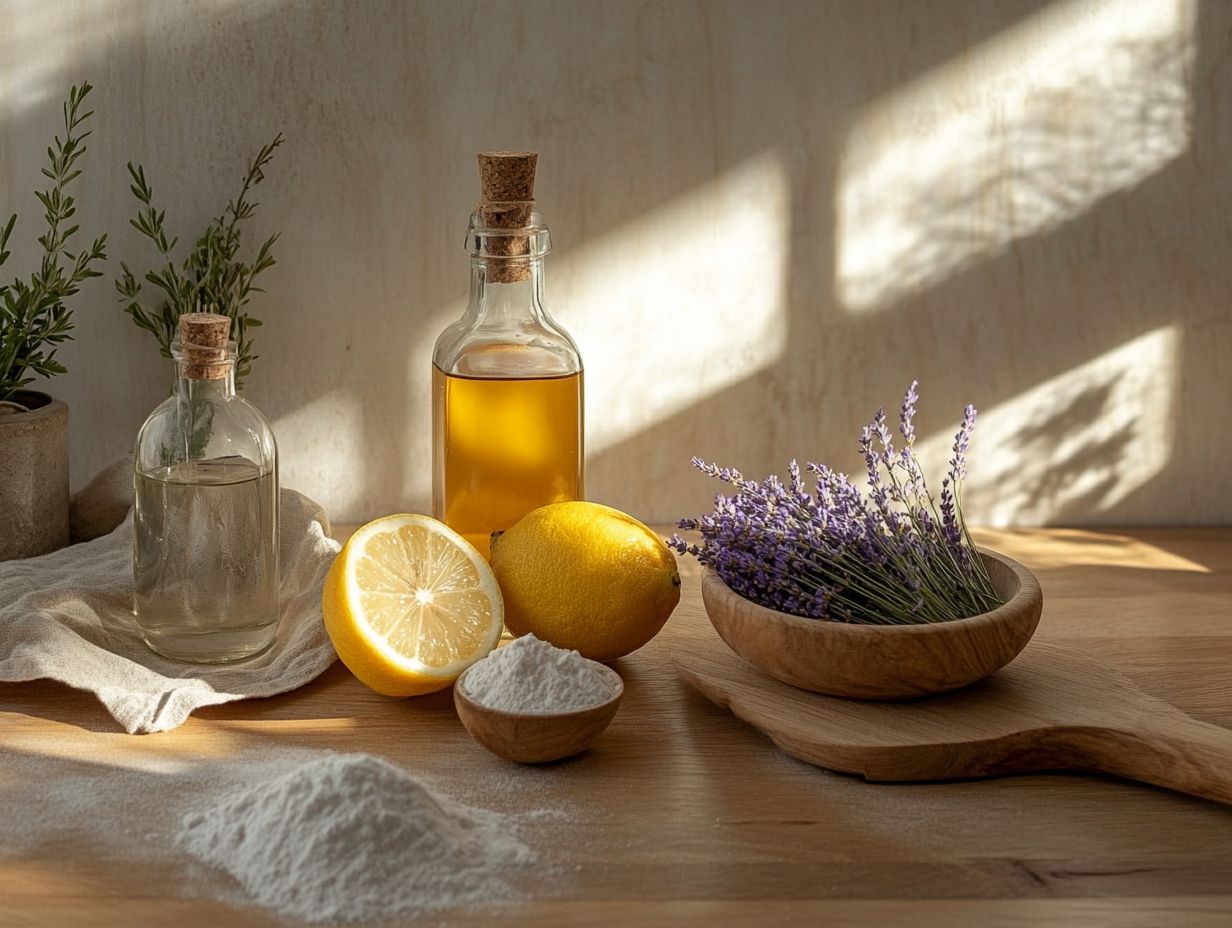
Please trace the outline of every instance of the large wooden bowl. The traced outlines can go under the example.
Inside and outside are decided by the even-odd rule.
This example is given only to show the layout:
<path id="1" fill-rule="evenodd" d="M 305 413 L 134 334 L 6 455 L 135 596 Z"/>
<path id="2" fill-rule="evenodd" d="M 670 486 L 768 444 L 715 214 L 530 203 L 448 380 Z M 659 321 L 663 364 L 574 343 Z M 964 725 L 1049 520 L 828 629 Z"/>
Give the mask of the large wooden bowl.
<path id="1" fill-rule="evenodd" d="M 1038 623 L 1042 608 L 1042 592 L 1036 577 L 1022 565 L 1003 555 L 984 549 L 979 550 L 995 589 L 1006 602 L 995 610 L 971 617 L 944 622 L 901 626 L 859 625 L 798 617 L 760 606 L 734 593 L 712 569 L 703 570 L 702 597 L 711 622 L 723 640 L 746 661 L 778 680 L 818 693 L 858 699 L 894 699 L 915 697 L 955 689 L 982 679 L 1010 662 L 1026 646 Z"/>

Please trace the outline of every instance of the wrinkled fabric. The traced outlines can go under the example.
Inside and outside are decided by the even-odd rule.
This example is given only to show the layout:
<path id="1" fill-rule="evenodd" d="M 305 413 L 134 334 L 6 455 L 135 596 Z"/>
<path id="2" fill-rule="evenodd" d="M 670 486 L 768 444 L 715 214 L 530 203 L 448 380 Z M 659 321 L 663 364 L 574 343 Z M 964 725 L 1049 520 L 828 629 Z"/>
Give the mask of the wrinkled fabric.
<path id="1" fill-rule="evenodd" d="M 337 657 L 324 628 L 321 607 L 322 585 L 340 545 L 328 536 L 328 522 L 320 506 L 299 493 L 283 489 L 280 499 L 280 586 L 281 618 L 274 646 L 262 655 L 240 664 L 212 666 L 182 663 L 158 656 L 141 641 L 132 614 L 132 515 L 108 535 L 37 558 L 0 562 L 0 681 L 19 682 L 48 678 L 94 693 L 120 725 L 131 734 L 176 729 L 197 708 L 248 698 L 269 696 L 294 690 L 320 675 Z"/>

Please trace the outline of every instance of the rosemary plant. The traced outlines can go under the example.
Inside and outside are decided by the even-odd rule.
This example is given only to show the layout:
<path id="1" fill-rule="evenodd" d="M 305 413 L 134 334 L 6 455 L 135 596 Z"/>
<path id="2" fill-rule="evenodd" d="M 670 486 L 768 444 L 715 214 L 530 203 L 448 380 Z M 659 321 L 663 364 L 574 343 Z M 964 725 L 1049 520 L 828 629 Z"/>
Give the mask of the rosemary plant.
<path id="1" fill-rule="evenodd" d="M 80 226 L 71 222 L 76 212 L 75 198 L 66 191 L 83 172 L 78 163 L 86 151 L 85 140 L 91 132 L 82 128 L 94 111 L 82 111 L 92 87 L 87 81 L 72 87 L 63 107 L 64 135 L 57 135 L 47 151 L 49 165 L 40 172 L 52 182 L 50 188 L 34 193 L 43 207 L 47 231 L 37 239 L 43 251 L 39 268 L 27 278 L 16 278 L 0 285 L 0 401 L 14 405 L 11 398 L 37 375 L 48 378 L 67 372 L 56 356 L 59 345 L 72 338 L 72 314 L 66 303 L 87 279 L 100 276 L 94 264 L 105 260 L 106 234 L 96 239 L 89 248 L 73 253 L 67 249 Z M 14 213 L 0 231 L 0 267 L 9 259 L 8 244 L 18 216 Z"/>
<path id="2" fill-rule="evenodd" d="M 898 428 L 904 444 L 896 449 L 883 409 L 862 432 L 859 445 L 867 467 L 868 497 L 846 476 L 818 463 L 805 465 L 815 484 L 810 493 L 798 463 L 791 461 L 786 485 L 774 475 L 760 482 L 747 479 L 738 471 L 693 459 L 695 468 L 734 487 L 733 496 L 717 495 L 713 513 L 679 521 L 678 527 L 701 532 L 701 544 L 691 544 L 677 534 L 668 541 L 681 554 L 690 553 L 714 569 L 736 593 L 770 608 L 807 617 L 862 624 L 909 624 L 950 620 L 989 611 L 1001 603 L 963 520 L 960 495 L 977 410 L 968 405 L 953 444 L 953 455 L 937 502 L 931 495 L 914 452 L 917 384 L 913 381 L 904 399 Z"/>
<path id="3" fill-rule="evenodd" d="M 249 197 L 264 178 L 264 170 L 284 139 L 280 132 L 249 164 L 239 195 L 210 223 L 178 269 L 171 255 L 179 239 L 168 237 L 165 226 L 165 211 L 155 207 L 153 193 L 142 166 L 129 163 L 130 189 L 141 206 L 130 224 L 153 243 L 164 262 L 163 267 L 149 269 L 142 278 L 160 291 L 161 301 L 154 307 L 141 302 L 142 283 L 123 261 L 121 276 L 114 282 L 124 309 L 139 327 L 153 333 L 164 357 L 170 358 L 180 314 L 206 311 L 228 315 L 232 320 L 232 336 L 237 343 L 236 380 L 240 388 L 258 355 L 254 354 L 251 330 L 263 324 L 245 309 L 253 293 L 265 292 L 256 285 L 257 278 L 275 263 L 272 250 L 280 234 L 274 233 L 262 243 L 250 264 L 238 258 L 242 243 L 242 225 L 253 216 L 259 204 Z"/>

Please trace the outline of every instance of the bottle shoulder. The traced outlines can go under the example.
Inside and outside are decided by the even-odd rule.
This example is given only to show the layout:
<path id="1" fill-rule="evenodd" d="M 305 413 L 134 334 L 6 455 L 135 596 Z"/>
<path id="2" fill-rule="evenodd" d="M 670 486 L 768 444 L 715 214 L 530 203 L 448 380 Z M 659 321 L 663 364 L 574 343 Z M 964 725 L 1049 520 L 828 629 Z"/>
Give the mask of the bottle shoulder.
<path id="1" fill-rule="evenodd" d="M 267 418 L 252 404 L 236 396 L 224 400 L 214 399 L 186 402 L 174 396 L 163 402 L 149 415 L 139 431 L 135 449 L 135 460 L 139 470 L 150 471 L 186 461 L 213 458 L 242 457 L 265 472 L 276 469 L 277 448 L 273 430 Z"/>
<path id="2" fill-rule="evenodd" d="M 272 427 L 266 416 L 255 406 L 237 394 L 226 399 L 214 398 L 192 401 L 185 403 L 174 395 L 164 400 L 150 413 L 142 427 L 142 431 L 181 419 L 189 412 L 196 416 L 208 415 L 215 428 L 236 427 L 257 434 L 268 432 L 272 434 Z"/>
<path id="3" fill-rule="evenodd" d="M 436 341 L 433 354 L 433 364 L 445 373 L 497 377 L 558 376 L 579 373 L 583 368 L 580 352 L 568 333 L 549 319 L 521 323 L 517 325 L 470 325 L 464 318 L 446 327 Z"/>

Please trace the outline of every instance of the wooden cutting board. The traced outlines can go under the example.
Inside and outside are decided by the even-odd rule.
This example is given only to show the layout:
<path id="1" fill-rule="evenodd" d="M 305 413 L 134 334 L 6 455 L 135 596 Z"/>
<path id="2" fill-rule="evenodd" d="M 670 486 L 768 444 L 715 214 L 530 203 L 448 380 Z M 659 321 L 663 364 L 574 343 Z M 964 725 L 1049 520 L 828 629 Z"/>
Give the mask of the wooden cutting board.
<path id="1" fill-rule="evenodd" d="M 1147 694 L 1132 681 L 1095 658 L 1057 644 L 1035 641 L 1012 663 L 986 680 L 952 693 L 910 701 L 883 702 L 850 700 L 814 694 L 776 681 L 743 661 L 717 639 L 673 657 L 681 677 L 705 696 L 763 732 L 787 753 L 807 762 L 874 781 L 942 780 L 1061 770 L 1100 772 L 1148 783 L 1226 803 L 1232 803 L 1232 731 L 1198 721 L 1168 703 Z"/>

